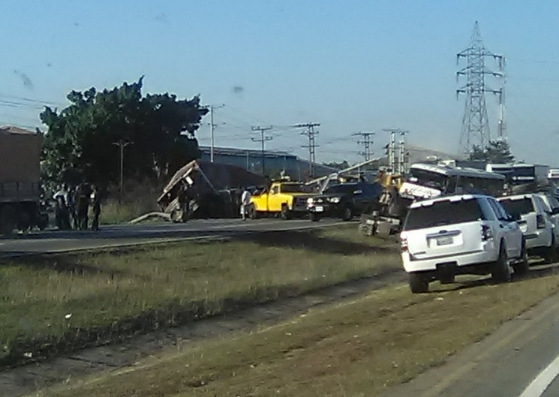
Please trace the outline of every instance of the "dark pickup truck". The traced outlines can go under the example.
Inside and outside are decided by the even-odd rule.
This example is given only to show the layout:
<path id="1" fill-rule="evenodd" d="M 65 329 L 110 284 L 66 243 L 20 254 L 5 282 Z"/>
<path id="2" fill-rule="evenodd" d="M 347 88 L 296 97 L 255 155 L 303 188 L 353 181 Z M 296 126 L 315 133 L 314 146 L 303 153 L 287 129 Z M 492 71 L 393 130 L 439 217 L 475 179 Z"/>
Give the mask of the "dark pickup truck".
<path id="1" fill-rule="evenodd" d="M 356 182 L 351 183 L 344 183 L 332 186 L 328 188 L 320 195 L 308 199 L 307 204 L 307 208 L 311 221 L 318 221 L 323 217 L 337 217 L 347 221 L 364 212 L 369 211 L 376 205 L 383 190 L 382 185 L 378 183 Z"/>

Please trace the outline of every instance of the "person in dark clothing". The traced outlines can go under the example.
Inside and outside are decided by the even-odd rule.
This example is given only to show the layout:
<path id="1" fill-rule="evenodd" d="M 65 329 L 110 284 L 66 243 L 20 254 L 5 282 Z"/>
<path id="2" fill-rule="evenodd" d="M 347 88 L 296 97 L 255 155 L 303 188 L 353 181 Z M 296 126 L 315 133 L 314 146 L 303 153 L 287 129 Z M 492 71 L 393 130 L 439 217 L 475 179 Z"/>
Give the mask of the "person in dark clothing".
<path id="1" fill-rule="evenodd" d="M 76 189 L 72 186 L 68 191 L 67 200 L 67 204 L 71 226 L 72 229 L 77 230 L 79 226 L 78 218 L 76 208 L 76 200 L 77 196 L 76 193 Z"/>
<path id="2" fill-rule="evenodd" d="M 78 221 L 79 230 L 87 230 L 88 226 L 88 216 L 90 195 L 89 190 L 86 184 L 82 184 L 78 187 L 77 194 L 76 207 L 77 211 Z"/>
<path id="3" fill-rule="evenodd" d="M 92 223 L 92 227 L 91 225 L 92 230 L 99 231 L 99 219 L 101 211 L 101 195 L 98 188 L 95 186 L 93 186 L 92 192 L 90 197 L 92 209 L 93 218 Z"/>

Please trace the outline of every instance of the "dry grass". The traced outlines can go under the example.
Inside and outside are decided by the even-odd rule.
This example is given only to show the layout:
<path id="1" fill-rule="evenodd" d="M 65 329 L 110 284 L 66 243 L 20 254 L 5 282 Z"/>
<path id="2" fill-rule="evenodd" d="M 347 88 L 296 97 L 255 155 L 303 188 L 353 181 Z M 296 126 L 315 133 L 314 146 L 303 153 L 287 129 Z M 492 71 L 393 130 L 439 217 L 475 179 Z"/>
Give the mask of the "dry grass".
<path id="1" fill-rule="evenodd" d="M 362 238 L 352 229 L 330 231 L 265 233 L 242 240 L 204 243 L 186 242 L 177 244 L 90 254 L 58 255 L 45 258 L 33 258 L 3 263 L 0 269 L 0 344 L 0 365 L 10 365 L 25 361 L 25 356 L 41 357 L 63 351 L 117 340 L 122 337 L 184 322 L 285 296 L 297 295 L 313 289 L 379 273 L 400 266 L 397 254 L 390 242 Z"/>
<path id="2" fill-rule="evenodd" d="M 119 201 L 119 188 L 112 188 L 108 198 L 103 202 L 100 220 L 101 224 L 115 224 L 127 222 L 140 216 L 147 213 L 159 210 L 157 206 L 157 199 L 161 193 L 162 189 L 151 182 L 147 181 L 145 183 L 129 182 L 125 184 L 123 197 Z"/>
<path id="3" fill-rule="evenodd" d="M 442 291 L 420 295 L 411 295 L 405 286 L 401 288 L 390 287 L 351 302 L 314 310 L 291 321 L 249 334 L 244 333 L 218 340 L 187 344 L 183 352 L 145 360 L 134 367 L 73 383 L 39 394 L 45 396 L 71 396 L 75 395 L 102 396 L 258 396 L 374 396 L 392 385 L 409 380 L 429 367 L 439 365 L 449 356 L 491 333 L 502 323 L 516 316 L 559 289 L 559 276 L 551 272 L 544 277 L 524 280 L 506 285 L 492 285 L 484 283 L 471 283 L 460 289 Z"/>

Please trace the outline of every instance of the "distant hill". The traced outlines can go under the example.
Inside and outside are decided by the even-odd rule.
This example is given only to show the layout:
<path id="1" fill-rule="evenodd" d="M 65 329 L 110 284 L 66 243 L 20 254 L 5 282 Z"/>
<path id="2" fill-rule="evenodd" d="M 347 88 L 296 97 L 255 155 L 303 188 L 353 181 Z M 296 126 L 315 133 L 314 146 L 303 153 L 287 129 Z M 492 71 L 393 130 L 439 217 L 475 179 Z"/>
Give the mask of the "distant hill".
<path id="1" fill-rule="evenodd" d="M 433 150 L 411 145 L 407 145 L 406 149 L 409 153 L 409 162 L 410 164 L 428 161 L 430 158 L 437 157 L 438 160 L 447 160 L 451 159 L 458 160 L 466 160 L 465 156 L 456 154 L 446 153 L 441 151 Z"/>

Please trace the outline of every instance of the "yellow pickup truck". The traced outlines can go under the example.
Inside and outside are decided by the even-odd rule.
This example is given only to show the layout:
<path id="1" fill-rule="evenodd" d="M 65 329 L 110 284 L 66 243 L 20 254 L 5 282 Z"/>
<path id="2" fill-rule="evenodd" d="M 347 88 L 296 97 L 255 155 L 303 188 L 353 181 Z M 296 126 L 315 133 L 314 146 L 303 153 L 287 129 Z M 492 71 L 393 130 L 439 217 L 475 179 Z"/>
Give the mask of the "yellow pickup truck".
<path id="1" fill-rule="evenodd" d="M 286 220 L 296 216 L 302 216 L 307 214 L 307 199 L 317 194 L 311 192 L 304 184 L 287 180 L 273 181 L 269 188 L 262 192 L 254 194 L 251 199 L 251 204 L 249 210 L 249 215 L 252 219 L 265 215 L 280 215 L 282 219 Z"/>

